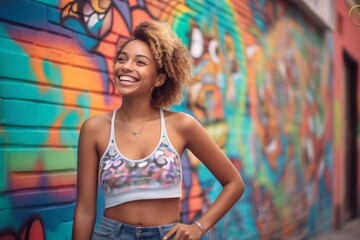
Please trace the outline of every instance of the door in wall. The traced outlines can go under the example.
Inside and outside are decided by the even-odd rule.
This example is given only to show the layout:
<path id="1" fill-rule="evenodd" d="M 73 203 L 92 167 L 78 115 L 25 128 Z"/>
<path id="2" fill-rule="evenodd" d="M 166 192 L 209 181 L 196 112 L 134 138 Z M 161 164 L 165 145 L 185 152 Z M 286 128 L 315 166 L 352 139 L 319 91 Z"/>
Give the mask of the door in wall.
<path id="1" fill-rule="evenodd" d="M 343 205 L 342 224 L 358 216 L 358 208 L 357 203 L 359 200 L 358 184 L 359 174 L 358 170 L 359 164 L 357 144 L 357 127 L 359 119 L 358 118 L 357 94 L 358 86 L 358 64 L 351 56 L 344 51 L 343 64 L 343 70 L 345 93 L 344 101 L 345 113 L 345 129 L 344 149 L 345 153 L 344 166 L 344 200 Z"/>

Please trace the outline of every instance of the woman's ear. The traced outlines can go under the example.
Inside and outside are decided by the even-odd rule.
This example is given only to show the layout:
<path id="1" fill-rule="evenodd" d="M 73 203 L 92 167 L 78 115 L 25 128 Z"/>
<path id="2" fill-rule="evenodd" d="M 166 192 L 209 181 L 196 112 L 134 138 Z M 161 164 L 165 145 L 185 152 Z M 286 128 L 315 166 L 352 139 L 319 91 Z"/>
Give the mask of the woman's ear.
<path id="1" fill-rule="evenodd" d="M 165 82 L 166 80 L 166 75 L 165 73 L 161 73 L 158 78 L 156 82 L 155 81 L 155 86 L 158 87 L 162 86 Z"/>

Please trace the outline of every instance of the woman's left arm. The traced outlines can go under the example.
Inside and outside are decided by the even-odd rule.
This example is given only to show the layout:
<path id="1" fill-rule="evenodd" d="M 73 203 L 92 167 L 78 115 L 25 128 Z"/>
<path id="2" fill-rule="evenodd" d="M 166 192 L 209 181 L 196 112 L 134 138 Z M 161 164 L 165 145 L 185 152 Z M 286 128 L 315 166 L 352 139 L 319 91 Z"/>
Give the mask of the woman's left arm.
<path id="1" fill-rule="evenodd" d="M 199 239 L 202 235 L 217 223 L 231 208 L 242 195 L 244 191 L 244 183 L 238 171 L 225 154 L 210 136 L 202 125 L 192 117 L 188 115 L 183 115 L 184 121 L 182 121 L 182 135 L 186 142 L 186 147 L 203 163 L 222 185 L 223 189 L 215 201 L 210 207 L 198 220 L 199 225 L 195 224 L 190 225 L 180 224 L 177 225 L 167 234 L 165 239 L 172 235 L 176 232 L 174 240 Z"/>

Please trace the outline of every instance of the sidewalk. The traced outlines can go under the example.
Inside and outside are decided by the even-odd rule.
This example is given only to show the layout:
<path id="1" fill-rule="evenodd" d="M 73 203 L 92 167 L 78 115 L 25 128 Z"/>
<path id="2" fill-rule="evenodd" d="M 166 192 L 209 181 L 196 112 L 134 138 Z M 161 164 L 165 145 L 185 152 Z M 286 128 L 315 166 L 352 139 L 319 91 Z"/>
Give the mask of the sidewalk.
<path id="1" fill-rule="evenodd" d="M 359 240 L 360 238 L 360 219 L 355 219 L 344 225 L 339 231 L 327 233 L 322 234 L 311 239 L 312 240 Z"/>

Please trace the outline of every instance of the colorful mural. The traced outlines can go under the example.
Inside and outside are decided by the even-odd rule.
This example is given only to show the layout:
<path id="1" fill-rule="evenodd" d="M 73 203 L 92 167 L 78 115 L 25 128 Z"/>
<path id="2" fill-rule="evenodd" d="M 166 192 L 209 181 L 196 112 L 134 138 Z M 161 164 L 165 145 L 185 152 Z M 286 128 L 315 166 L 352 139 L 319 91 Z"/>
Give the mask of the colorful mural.
<path id="1" fill-rule="evenodd" d="M 286 1 L 220 0 L 169 0 L 163 1 L 141 0 L 116 1 L 106 0 L 40 0 L 24 1 L 16 0 L 3 3 L 0 12 L 0 98 L 1 112 L 0 141 L 2 145 L 0 152 L 2 174 L 0 202 L 0 239 L 70 239 L 76 192 L 76 152 L 78 132 L 81 123 L 90 116 L 111 110 L 121 104 L 121 97 L 117 95 L 111 78 L 113 54 L 119 42 L 129 37 L 133 28 L 141 21 L 151 19 L 167 22 L 184 42 L 193 58 L 193 81 L 184 94 L 183 104 L 173 106 L 173 110 L 187 112 L 198 119 L 239 170 L 244 178 L 246 186 L 244 196 L 220 222 L 206 234 L 206 239 L 303 239 L 330 228 L 332 221 L 331 177 L 332 173 L 332 124 L 330 104 L 332 77 L 330 68 L 333 57 L 329 54 L 329 41 L 295 7 Z M 222 187 L 212 175 L 189 151 L 182 158 L 184 172 L 183 197 L 181 201 L 181 221 L 192 222 L 215 200 Z M 99 190 L 98 213 L 103 209 L 103 197 Z"/>

